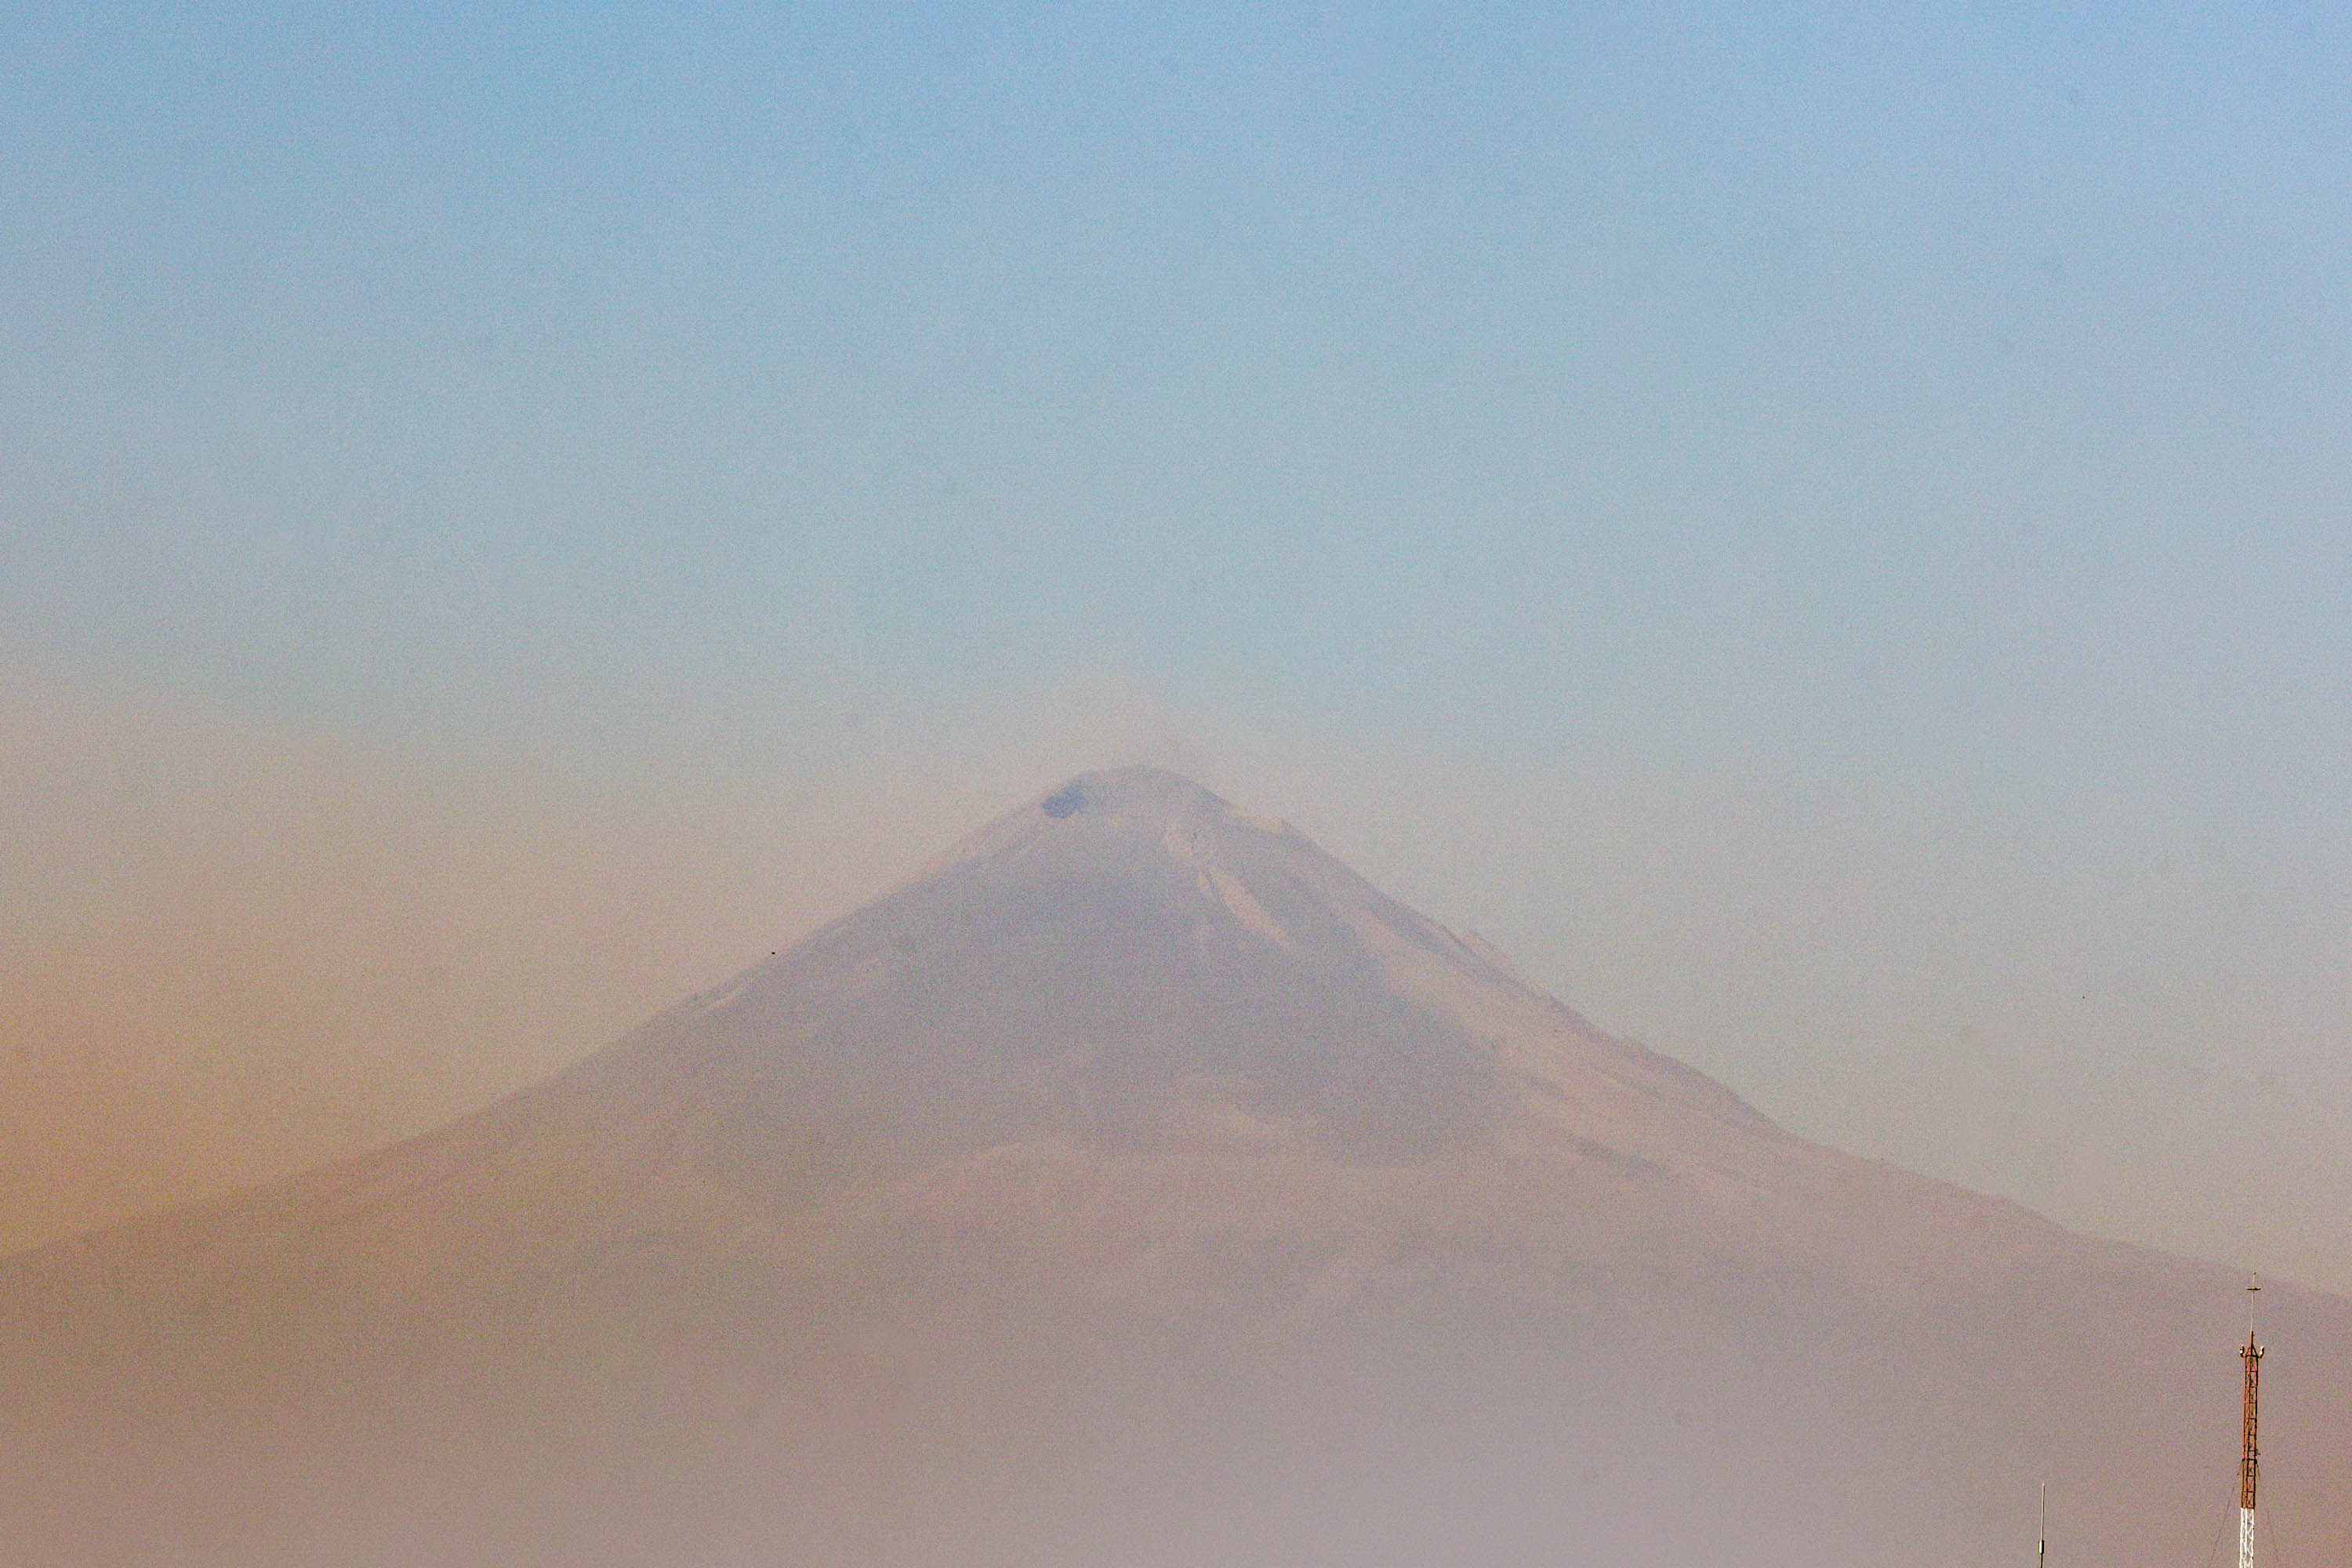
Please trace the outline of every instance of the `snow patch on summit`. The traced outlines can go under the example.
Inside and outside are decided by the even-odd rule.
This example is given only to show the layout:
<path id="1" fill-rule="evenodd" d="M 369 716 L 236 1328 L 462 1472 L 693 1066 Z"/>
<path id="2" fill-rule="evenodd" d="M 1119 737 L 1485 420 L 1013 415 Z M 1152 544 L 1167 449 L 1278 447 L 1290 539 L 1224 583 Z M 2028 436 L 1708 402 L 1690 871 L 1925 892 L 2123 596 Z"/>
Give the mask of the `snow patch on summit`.
<path id="1" fill-rule="evenodd" d="M 1201 833 L 1197 826 L 1180 819 L 1170 824 L 1161 837 L 1161 846 L 1172 861 L 1181 866 L 1196 867 L 1202 863 L 1200 838 Z"/>
<path id="2" fill-rule="evenodd" d="M 1210 866 L 1205 869 L 1219 902 L 1246 929 L 1285 948 L 1294 945 L 1289 935 L 1265 909 L 1239 879 L 1222 868 Z"/>

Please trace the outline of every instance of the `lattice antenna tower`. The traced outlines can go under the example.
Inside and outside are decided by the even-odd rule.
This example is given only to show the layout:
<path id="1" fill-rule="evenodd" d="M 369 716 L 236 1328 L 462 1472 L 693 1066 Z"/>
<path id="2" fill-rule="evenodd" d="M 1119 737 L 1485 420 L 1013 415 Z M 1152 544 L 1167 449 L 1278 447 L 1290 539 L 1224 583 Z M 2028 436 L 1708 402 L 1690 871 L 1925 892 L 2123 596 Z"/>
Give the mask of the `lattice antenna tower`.
<path id="1" fill-rule="evenodd" d="M 2255 1519 L 2259 1460 L 2258 1425 L 2260 1363 L 2264 1352 L 2255 1335 L 2254 1305 L 2260 1289 L 2258 1276 L 2251 1276 L 2247 1289 L 2249 1304 L 2249 1334 L 2240 1352 L 2243 1364 L 2243 1392 L 2241 1464 L 2239 1482 L 2240 1568 L 2255 1568 Z"/>

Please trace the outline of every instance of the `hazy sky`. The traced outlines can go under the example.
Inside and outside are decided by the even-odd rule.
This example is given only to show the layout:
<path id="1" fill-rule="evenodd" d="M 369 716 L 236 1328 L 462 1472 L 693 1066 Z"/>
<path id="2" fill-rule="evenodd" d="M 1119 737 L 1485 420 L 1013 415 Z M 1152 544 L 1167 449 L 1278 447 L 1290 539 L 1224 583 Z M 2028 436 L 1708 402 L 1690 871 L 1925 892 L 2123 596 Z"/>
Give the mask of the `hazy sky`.
<path id="1" fill-rule="evenodd" d="M 982 818 L 1083 764 L 1160 761 L 1303 826 L 1428 913 L 1484 931 L 1574 1006 L 1717 1073 L 1798 1130 L 2028 1201 L 2077 1225 L 2352 1288 L 2352 13 L 2338 5 L 1789 7 L 0 7 L 0 1245 L 379 1140 L 511 1086 L 868 894 Z"/>

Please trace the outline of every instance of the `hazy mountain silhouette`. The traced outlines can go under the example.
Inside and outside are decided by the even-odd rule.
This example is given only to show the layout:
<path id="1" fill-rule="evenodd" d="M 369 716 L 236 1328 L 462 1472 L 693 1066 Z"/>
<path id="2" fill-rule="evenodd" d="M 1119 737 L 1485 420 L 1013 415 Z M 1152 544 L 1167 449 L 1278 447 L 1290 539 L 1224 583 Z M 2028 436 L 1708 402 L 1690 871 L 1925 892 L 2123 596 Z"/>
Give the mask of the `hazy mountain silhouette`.
<path id="1" fill-rule="evenodd" d="M 0 1265 L 0 1556 L 28 1563 L 671 1564 L 1925 1563 L 2027 1560 L 2037 1480 L 2052 1480 L 2055 1562 L 2200 1565 L 2232 1507 L 2241 1282 L 2219 1270 L 2068 1234 L 2019 1209 L 1787 1136 L 1712 1080 L 1595 1027 L 1528 985 L 1497 953 L 1398 906 L 1304 839 L 1169 773 L 1089 773 L 992 825 L 887 896 L 534 1089 L 436 1134 L 226 1202 L 55 1246 Z M 2280 1288 L 2266 1292 L 2270 1511 L 2293 1562 L 2352 1553 L 2352 1304 Z"/>

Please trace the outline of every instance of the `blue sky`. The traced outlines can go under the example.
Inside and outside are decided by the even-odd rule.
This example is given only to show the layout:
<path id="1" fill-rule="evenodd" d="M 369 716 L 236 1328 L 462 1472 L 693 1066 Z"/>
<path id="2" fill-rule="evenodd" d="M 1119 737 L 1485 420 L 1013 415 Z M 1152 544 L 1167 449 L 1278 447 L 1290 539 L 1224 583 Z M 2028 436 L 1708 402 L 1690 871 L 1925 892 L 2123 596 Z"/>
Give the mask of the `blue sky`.
<path id="1" fill-rule="evenodd" d="M 0 11 L 0 652 L 26 681 L 350 743 L 530 765 L 586 797 L 701 783 L 927 805 L 927 833 L 1064 767 L 1156 747 L 1262 793 L 1454 917 L 1496 926 L 1571 1002 L 1701 1061 L 1808 1127 L 2126 1230 L 2096 1197 L 2245 1132 L 2192 1085 L 2108 1140 L 2075 1186 L 2034 1174 L 2049 1146 L 2125 1124 L 2131 1042 L 2272 1038 L 2291 1079 L 2341 1089 L 2339 949 L 2314 939 L 2352 906 L 2352 15 L 2330 6 L 250 7 L 89 5 Z M 2238 1189 L 2352 1178 L 2352 1145 L 2312 1124 L 2287 1167 L 2236 1153 Z M 2001 1047 L 1889 1000 L 1944 984 L 2032 1023 Z M 1506 826 L 1478 842 L 1401 826 L 1428 789 L 1475 797 Z M 1794 915 L 1771 900 L 1809 843 L 1837 863 Z M 2080 973 L 2028 961 L 2083 929 L 2107 932 Z M 2021 1094 L 2074 1131 L 1998 1143 Z M 2156 1237 L 2221 1255 L 2244 1242 L 2216 1217 Z M 1983 936 L 1952 945 L 1962 883 L 1990 901 Z M 1728 979 L 1660 979 L 1679 940 Z M 1729 912 L 1777 928 L 1742 960 Z"/>

